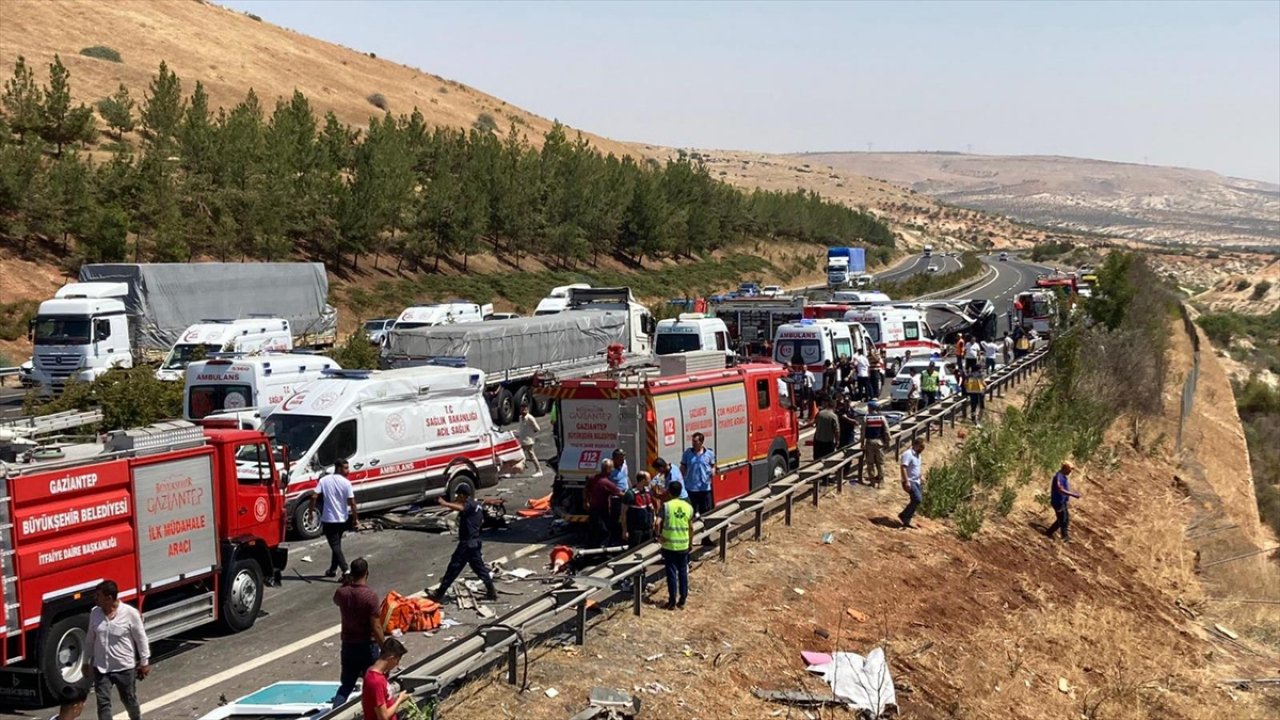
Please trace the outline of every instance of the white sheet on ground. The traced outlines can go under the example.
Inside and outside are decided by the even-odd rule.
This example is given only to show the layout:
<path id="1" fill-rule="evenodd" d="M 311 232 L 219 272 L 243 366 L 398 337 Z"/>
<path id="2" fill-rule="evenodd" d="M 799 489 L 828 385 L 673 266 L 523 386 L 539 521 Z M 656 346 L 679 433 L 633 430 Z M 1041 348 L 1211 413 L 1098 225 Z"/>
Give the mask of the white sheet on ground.
<path id="1" fill-rule="evenodd" d="M 845 652 L 832 653 L 832 662 L 807 667 L 809 671 L 821 675 L 831 688 L 836 697 L 846 700 L 856 708 L 881 713 L 890 705 L 896 705 L 896 692 L 882 648 L 877 647 L 866 656 Z"/>

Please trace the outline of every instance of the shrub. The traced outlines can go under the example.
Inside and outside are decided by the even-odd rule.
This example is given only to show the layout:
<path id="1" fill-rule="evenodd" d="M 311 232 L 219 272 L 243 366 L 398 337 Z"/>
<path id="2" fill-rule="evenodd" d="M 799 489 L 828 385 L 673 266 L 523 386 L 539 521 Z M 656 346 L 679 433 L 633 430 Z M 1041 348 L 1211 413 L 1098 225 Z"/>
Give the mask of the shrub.
<path id="1" fill-rule="evenodd" d="M 83 56 L 110 61 L 111 62 L 122 63 L 122 57 L 118 51 L 108 46 L 97 45 L 81 49 L 80 54 Z"/>
<path id="2" fill-rule="evenodd" d="M 19 301 L 11 303 L 0 303 L 0 340 L 13 341 L 26 336 L 29 321 L 34 315 L 38 305 L 37 301 Z"/>
<path id="3" fill-rule="evenodd" d="M 985 518 L 985 513 L 982 509 L 971 503 L 963 504 L 956 512 L 955 517 L 957 535 L 963 540 L 971 540 L 980 530 Z"/>
<path id="4" fill-rule="evenodd" d="M 262 18 L 254 13 L 245 12 L 246 16 L 252 20 L 258 22 L 262 22 Z"/>
<path id="5" fill-rule="evenodd" d="M 372 93 L 365 99 L 372 105 L 384 111 L 389 112 L 389 104 L 385 96 L 380 93 Z"/>
<path id="6" fill-rule="evenodd" d="M 1255 285 L 1250 298 L 1255 301 L 1261 300 L 1267 293 L 1271 289 L 1272 285 L 1271 281 L 1264 280 Z"/>
<path id="7" fill-rule="evenodd" d="M 332 357 L 343 369 L 377 369 L 379 356 L 377 347 L 370 343 L 362 328 L 364 323 L 362 321 L 353 333 L 346 339 L 345 343 L 335 349 Z"/>
<path id="8" fill-rule="evenodd" d="M 375 52 L 370 52 L 368 54 L 367 52 L 368 58 L 369 57 L 376 60 L 377 56 Z"/>
<path id="9" fill-rule="evenodd" d="M 1239 292 L 1249 288 L 1251 284 L 1249 280 L 1243 278 L 1236 281 L 1234 285 L 1235 291 Z"/>
<path id="10" fill-rule="evenodd" d="M 27 411 L 37 416 L 70 410 L 87 410 L 95 406 L 101 407 L 103 414 L 102 427 L 112 429 L 135 428 L 182 415 L 183 383 L 164 382 L 156 378 L 153 368 L 143 365 L 129 369 L 117 368 L 108 371 L 90 383 L 72 382 L 67 384 L 62 395 L 44 402 L 33 392 L 29 394 L 24 404 Z"/>
<path id="11" fill-rule="evenodd" d="M 472 124 L 473 128 L 481 132 L 492 133 L 496 132 L 498 128 L 495 118 L 490 113 L 480 113 L 477 117 L 476 121 Z"/>
<path id="12" fill-rule="evenodd" d="M 1014 502 L 1016 499 L 1016 492 L 1012 487 L 1006 486 L 1002 490 L 999 499 L 996 504 L 995 510 L 999 515 L 1007 517 L 1012 510 Z"/>

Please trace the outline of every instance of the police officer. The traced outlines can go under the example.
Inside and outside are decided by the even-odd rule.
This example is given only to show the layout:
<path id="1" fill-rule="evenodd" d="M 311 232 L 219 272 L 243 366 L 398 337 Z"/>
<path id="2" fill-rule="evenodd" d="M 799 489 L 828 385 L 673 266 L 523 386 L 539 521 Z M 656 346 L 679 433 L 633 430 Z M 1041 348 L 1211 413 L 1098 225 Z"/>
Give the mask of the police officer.
<path id="1" fill-rule="evenodd" d="M 439 504 L 459 513 L 458 528 L 458 543 L 447 567 L 444 577 L 436 590 L 428 593 L 428 597 L 437 602 L 441 601 L 464 567 L 468 565 L 484 584 L 486 589 L 485 600 L 493 601 L 498 599 L 496 589 L 490 572 L 482 556 L 480 534 L 484 514 L 480 504 L 473 499 L 473 490 L 469 484 L 463 483 L 455 490 L 455 494 L 463 502 L 449 502 L 442 495 L 438 500 Z"/>
<path id="2" fill-rule="evenodd" d="M 869 483 L 878 488 L 883 487 L 884 475 L 884 453 L 892 439 L 887 419 L 881 412 L 880 403 L 872 401 L 868 406 L 868 411 L 863 422 L 863 447 L 866 466 L 866 478 Z"/>
<path id="3" fill-rule="evenodd" d="M 679 498 L 684 490 L 680 482 L 672 481 L 667 488 L 669 498 L 663 505 L 658 517 L 661 550 L 669 597 L 665 609 L 670 610 L 685 607 L 688 594 L 688 569 L 690 550 L 692 543 L 692 521 L 694 514 L 692 504 Z"/>

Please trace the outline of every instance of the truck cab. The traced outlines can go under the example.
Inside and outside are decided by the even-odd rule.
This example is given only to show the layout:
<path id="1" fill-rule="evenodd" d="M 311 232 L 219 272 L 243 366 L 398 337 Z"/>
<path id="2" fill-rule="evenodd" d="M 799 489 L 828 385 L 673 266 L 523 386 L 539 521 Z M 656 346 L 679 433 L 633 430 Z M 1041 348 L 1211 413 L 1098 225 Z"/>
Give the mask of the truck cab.
<path id="1" fill-rule="evenodd" d="M 534 312 L 535 316 L 556 314 L 565 310 L 569 305 L 569 297 L 572 290 L 577 289 L 590 289 L 590 284 L 584 283 L 576 283 L 567 285 L 554 287 L 537 305 Z"/>
<path id="2" fill-rule="evenodd" d="M 220 353 L 232 353 L 243 354 L 264 352 L 287 353 L 293 350 L 293 336 L 288 319 L 279 318 L 247 318 L 234 320 L 206 320 L 188 327 L 173 346 L 156 373 L 157 380 L 177 381 L 182 379 L 186 368 L 196 358 L 202 357 L 208 358 Z"/>
<path id="3" fill-rule="evenodd" d="M 69 283 L 57 291 L 54 298 L 41 303 L 31 324 L 30 331 L 33 347 L 31 381 L 47 394 L 58 393 L 68 381 L 90 382 L 113 367 L 130 368 L 133 364 L 129 323 L 123 299 L 129 293 L 127 283 Z"/>
<path id="4" fill-rule="evenodd" d="M 718 351 L 727 355 L 733 353 L 729 348 L 729 336 L 727 326 L 723 320 L 700 313 L 682 313 L 677 317 L 658 321 L 654 341 L 654 355 L 664 355 L 696 351 Z"/>

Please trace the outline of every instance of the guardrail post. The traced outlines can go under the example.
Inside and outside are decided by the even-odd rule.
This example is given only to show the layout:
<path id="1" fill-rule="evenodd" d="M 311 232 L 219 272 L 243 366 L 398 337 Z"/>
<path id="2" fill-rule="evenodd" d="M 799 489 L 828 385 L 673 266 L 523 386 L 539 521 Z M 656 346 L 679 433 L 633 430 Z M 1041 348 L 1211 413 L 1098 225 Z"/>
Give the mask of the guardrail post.
<path id="1" fill-rule="evenodd" d="M 720 528 L 719 535 L 719 561 L 722 563 L 727 562 L 728 525 L 726 524 Z"/>
<path id="2" fill-rule="evenodd" d="M 642 565 L 640 573 L 632 579 L 633 589 L 633 612 L 636 617 L 641 616 L 641 611 L 644 587 L 646 578 L 645 568 Z"/>
<path id="3" fill-rule="evenodd" d="M 784 512 L 784 522 L 787 527 L 791 526 L 792 522 L 792 513 L 794 497 L 794 493 L 788 492 L 785 497 Z"/>
<path id="4" fill-rule="evenodd" d="M 857 474 L 859 484 L 865 484 L 865 467 L 866 457 L 865 452 L 859 457 L 859 460 Z"/>
<path id="5" fill-rule="evenodd" d="M 513 685 L 517 683 L 518 675 L 517 671 L 518 665 L 518 655 L 519 649 L 517 643 L 513 643 L 507 647 L 507 683 Z"/>
<path id="6" fill-rule="evenodd" d="M 812 503 L 816 508 L 819 504 L 819 500 L 821 485 L 821 480 L 819 475 L 815 475 L 813 479 L 813 498 Z"/>
<path id="7" fill-rule="evenodd" d="M 759 542 L 762 538 L 763 506 L 758 506 L 755 510 L 754 520 L 753 539 Z"/>
<path id="8" fill-rule="evenodd" d="M 846 474 L 848 470 L 848 465 L 847 463 L 838 467 L 836 474 L 836 490 L 838 495 L 843 493 L 843 488 Z"/>
<path id="9" fill-rule="evenodd" d="M 584 599 L 578 603 L 576 608 L 577 624 L 575 640 L 576 645 L 580 646 L 585 645 L 585 639 L 587 616 L 587 601 Z"/>

